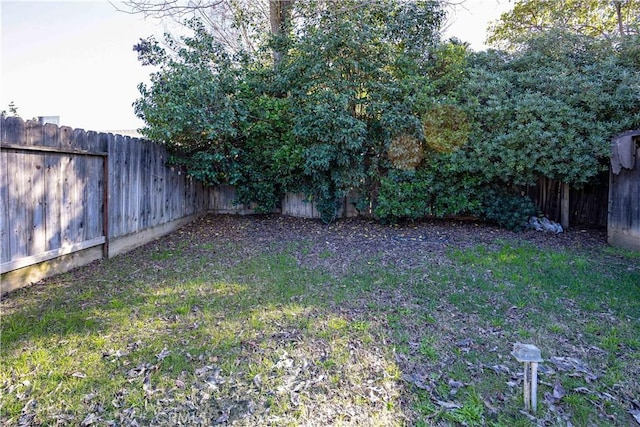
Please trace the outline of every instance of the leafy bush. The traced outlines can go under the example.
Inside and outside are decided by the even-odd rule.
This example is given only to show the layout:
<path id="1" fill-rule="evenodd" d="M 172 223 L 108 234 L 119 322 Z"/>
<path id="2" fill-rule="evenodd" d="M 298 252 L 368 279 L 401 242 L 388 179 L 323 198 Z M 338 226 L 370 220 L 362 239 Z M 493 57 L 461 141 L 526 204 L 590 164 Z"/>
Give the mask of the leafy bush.
<path id="1" fill-rule="evenodd" d="M 482 217 L 487 220 L 492 221 L 509 230 L 520 231 L 526 228 L 529 217 L 537 215 L 537 208 L 533 202 L 528 196 L 520 194 L 512 194 L 508 193 L 503 189 L 491 189 L 486 191 L 483 198 Z"/>
<path id="2" fill-rule="evenodd" d="M 396 221 L 400 219 L 409 219 L 413 220 L 428 216 L 440 217 L 464 214 L 476 214 L 480 211 L 482 200 L 477 182 L 473 177 L 460 175 L 454 177 L 456 170 L 450 162 L 450 156 L 444 155 L 436 159 L 432 158 L 428 165 L 416 171 L 390 170 L 388 176 L 381 179 L 374 215 L 382 221 Z"/>
<path id="3" fill-rule="evenodd" d="M 519 229 L 527 215 L 534 214 L 531 202 L 508 191 L 546 176 L 578 187 L 590 182 L 605 165 L 611 137 L 623 130 L 640 127 L 640 75 L 636 37 L 618 44 L 557 31 L 530 38 L 521 51 L 511 54 L 493 51 L 471 54 L 465 45 L 454 41 L 440 44 L 438 30 L 444 15 L 439 2 L 386 0 L 375 2 L 345 0 L 339 4 L 296 1 L 293 15 L 305 18 L 251 54 L 229 55 L 196 19 L 189 22 L 193 35 L 177 41 L 169 37 L 167 50 L 150 38 L 135 46 L 143 63 L 157 66 L 149 86 L 140 84 L 141 97 L 135 104 L 136 113 L 147 123 L 142 133 L 169 148 L 173 162 L 185 168 L 189 174 L 209 184 L 227 183 L 236 185 L 240 203 L 255 204 L 260 212 L 270 212 L 287 191 L 303 193 L 315 203 L 325 223 L 335 219 L 343 197 L 356 190 L 380 220 L 468 214 L 478 215 L 512 229 Z M 279 58 L 276 65 L 269 51 L 276 44 Z"/>

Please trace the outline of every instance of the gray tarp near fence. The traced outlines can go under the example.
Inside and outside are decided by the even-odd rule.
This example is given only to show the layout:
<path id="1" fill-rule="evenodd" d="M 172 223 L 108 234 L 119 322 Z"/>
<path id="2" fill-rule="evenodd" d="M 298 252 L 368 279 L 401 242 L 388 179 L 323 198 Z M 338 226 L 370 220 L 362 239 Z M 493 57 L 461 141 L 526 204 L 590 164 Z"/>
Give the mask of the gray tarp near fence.
<path id="1" fill-rule="evenodd" d="M 612 172 L 618 176 L 622 168 L 629 169 L 634 169 L 636 161 L 636 145 L 635 140 L 638 135 L 640 135 L 640 131 L 630 131 L 617 136 L 612 143 L 611 158 L 611 164 Z"/>

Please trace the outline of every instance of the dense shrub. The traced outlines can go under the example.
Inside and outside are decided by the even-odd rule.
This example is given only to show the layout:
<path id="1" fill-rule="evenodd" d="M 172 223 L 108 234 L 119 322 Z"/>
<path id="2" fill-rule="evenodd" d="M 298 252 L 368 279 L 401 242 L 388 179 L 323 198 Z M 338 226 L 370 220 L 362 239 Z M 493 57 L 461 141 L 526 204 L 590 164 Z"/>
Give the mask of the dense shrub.
<path id="1" fill-rule="evenodd" d="M 302 20 L 252 54 L 229 55 L 196 20 L 189 22 L 194 34 L 179 41 L 168 38 L 168 50 L 150 38 L 135 46 L 143 63 L 158 66 L 149 86 L 140 84 L 141 97 L 135 104 L 137 114 L 147 123 L 142 133 L 170 148 L 173 162 L 184 167 L 191 176 L 210 184 L 229 183 L 237 186 L 239 202 L 256 204 L 258 212 L 273 211 L 285 192 L 302 192 L 316 204 L 325 222 L 334 220 L 343 197 L 355 191 L 362 196 L 358 206 L 369 207 L 380 220 L 466 214 L 478 215 L 512 229 L 520 228 L 525 217 L 534 213 L 530 201 L 510 191 L 545 176 L 577 187 L 590 182 L 605 166 L 611 137 L 623 130 L 640 127 L 640 76 L 637 44 L 627 41 L 617 43 L 555 31 L 530 39 L 519 53 L 492 52 L 470 53 L 465 45 L 454 41 L 440 43 L 438 33 L 443 14 L 438 2 L 385 0 L 378 2 L 343 1 L 339 4 L 298 1 L 293 4 Z M 275 66 L 269 48 L 276 46 L 280 58 Z"/>
<path id="2" fill-rule="evenodd" d="M 519 231 L 526 228 L 529 218 L 537 215 L 538 211 L 532 200 L 527 196 L 523 194 L 511 193 L 504 189 L 489 189 L 485 191 L 482 203 L 481 215 L 484 219 L 494 222 L 503 227 L 509 230 Z"/>

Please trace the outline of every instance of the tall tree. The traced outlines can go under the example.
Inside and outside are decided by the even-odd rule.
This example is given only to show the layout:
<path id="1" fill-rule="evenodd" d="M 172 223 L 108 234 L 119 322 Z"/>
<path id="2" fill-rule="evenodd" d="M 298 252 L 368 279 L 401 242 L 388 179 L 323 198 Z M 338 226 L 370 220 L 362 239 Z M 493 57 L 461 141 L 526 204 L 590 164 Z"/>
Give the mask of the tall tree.
<path id="1" fill-rule="evenodd" d="M 513 50 L 523 47 L 527 40 L 537 35 L 553 30 L 567 31 L 577 34 L 601 38 L 608 38 L 638 33 L 640 18 L 640 0 L 516 0 L 514 8 L 508 12 L 502 14 L 499 20 L 489 28 L 488 42 L 497 47 Z"/>
<path id="2" fill-rule="evenodd" d="M 188 0 L 184 1 L 168 0 L 125 0 L 124 7 L 117 9 L 128 13 L 137 13 L 156 18 L 173 20 L 179 26 L 185 25 L 185 21 L 192 18 L 197 18 L 204 23 L 207 30 L 222 46 L 233 52 L 246 51 L 254 53 L 262 41 L 270 33 L 280 35 L 285 27 L 284 23 L 288 16 L 293 0 Z"/>
<path id="3" fill-rule="evenodd" d="M 262 48 L 282 53 L 276 70 L 264 56 L 230 55 L 198 21 L 192 21 L 193 36 L 170 42 L 178 47 L 173 55 L 151 39 L 135 46 L 143 63 L 156 65 L 160 70 L 152 74 L 150 86 L 140 85 L 141 98 L 136 102 L 136 113 L 146 122 L 145 135 L 168 146 L 177 154 L 176 160 L 186 167 L 190 174 L 211 183 L 229 182 L 238 186 L 241 202 L 259 202 L 269 211 L 279 191 L 302 191 L 316 200 L 325 220 L 330 221 L 336 213 L 336 200 L 357 187 L 366 195 L 370 184 L 375 185 L 378 174 L 390 168 L 388 150 L 392 140 L 403 136 L 402 140 L 418 147 L 423 139 L 422 115 L 432 107 L 432 94 L 445 89 L 430 85 L 430 65 L 443 13 L 437 1 L 373 0 L 298 0 L 291 3 L 297 22 L 289 27 L 285 21 L 279 30 L 287 34 L 281 46 L 277 36 Z M 288 10 L 278 12 L 287 19 Z"/>

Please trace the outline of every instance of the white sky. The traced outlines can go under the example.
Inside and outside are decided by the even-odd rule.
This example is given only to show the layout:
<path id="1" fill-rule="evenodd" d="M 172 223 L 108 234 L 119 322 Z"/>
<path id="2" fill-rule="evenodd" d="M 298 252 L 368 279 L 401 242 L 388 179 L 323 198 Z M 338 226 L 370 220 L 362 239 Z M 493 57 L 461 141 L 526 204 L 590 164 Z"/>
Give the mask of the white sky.
<path id="1" fill-rule="evenodd" d="M 153 34 L 162 35 L 163 27 L 158 21 L 144 20 L 142 16 L 119 12 L 106 1 L 0 1 L 1 41 L 0 72 L 0 110 L 8 108 L 8 104 L 13 101 L 24 119 L 40 116 L 60 116 L 61 124 L 87 130 L 120 130 L 141 128 L 144 124 L 134 116 L 132 104 L 139 94 L 136 86 L 141 82 L 147 82 L 150 68 L 141 66 L 132 47 L 139 39 Z M 485 31 L 488 22 L 496 19 L 511 6 L 507 0 L 466 0 L 450 18 L 451 24 L 444 34 L 469 42 L 475 50 L 484 49 Z"/>

